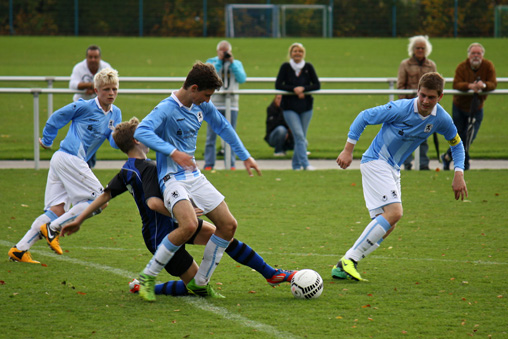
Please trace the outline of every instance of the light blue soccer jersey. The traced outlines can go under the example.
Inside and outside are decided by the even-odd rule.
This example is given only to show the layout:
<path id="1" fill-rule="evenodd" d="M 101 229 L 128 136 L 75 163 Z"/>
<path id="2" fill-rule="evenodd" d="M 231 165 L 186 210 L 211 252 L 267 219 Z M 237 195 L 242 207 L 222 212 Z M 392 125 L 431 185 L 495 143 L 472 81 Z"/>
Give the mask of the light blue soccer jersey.
<path id="1" fill-rule="evenodd" d="M 116 125 L 122 121 L 121 110 L 112 104 L 110 111 L 105 114 L 100 106 L 97 98 L 94 99 L 86 100 L 81 99 L 62 108 L 56 111 L 51 115 L 46 124 L 43 131 L 42 142 L 45 146 L 51 146 L 59 130 L 72 121 L 67 134 L 60 144 L 60 150 L 78 157 L 85 161 L 89 160 L 91 156 L 95 153 L 105 140 L 108 139 L 112 147 L 119 149 L 113 140 L 112 133 Z"/>
<path id="2" fill-rule="evenodd" d="M 163 100 L 142 121 L 137 128 L 134 137 L 147 146 L 156 151 L 156 157 L 159 181 L 162 191 L 164 191 L 164 178 L 168 176 L 177 180 L 186 180 L 200 175 L 199 168 L 191 172 L 185 170 L 170 157 L 171 153 L 176 150 L 186 153 L 194 157 L 198 132 L 204 119 L 218 135 L 229 144 L 241 160 L 249 159 L 250 155 L 243 145 L 237 134 L 230 124 L 212 103 L 203 102 L 199 105 L 193 105 L 189 108 L 183 106 L 174 93 L 169 97 Z"/>
<path id="3" fill-rule="evenodd" d="M 449 114 L 437 103 L 430 116 L 424 117 L 417 112 L 417 98 L 412 99 L 404 99 L 390 102 L 384 105 L 368 109 L 361 112 L 351 125 L 348 137 L 358 141 L 367 125 L 383 124 L 381 128 L 369 147 L 362 157 L 362 163 L 380 159 L 386 161 L 392 166 L 398 169 L 407 157 L 424 141 L 435 132 L 442 134 L 452 147 L 452 153 L 455 166 L 464 170 L 464 162 L 465 154 L 462 142 L 457 134 L 457 130 Z"/>

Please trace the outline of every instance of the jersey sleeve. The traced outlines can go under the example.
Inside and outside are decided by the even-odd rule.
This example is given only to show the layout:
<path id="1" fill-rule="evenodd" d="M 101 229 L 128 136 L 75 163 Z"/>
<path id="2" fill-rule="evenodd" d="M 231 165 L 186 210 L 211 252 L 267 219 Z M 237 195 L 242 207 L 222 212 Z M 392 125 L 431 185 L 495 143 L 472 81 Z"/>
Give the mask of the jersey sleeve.
<path id="1" fill-rule="evenodd" d="M 167 156 L 170 156 L 172 152 L 176 150 L 176 147 L 163 139 L 157 135 L 155 131 L 163 126 L 165 119 L 163 109 L 157 106 L 151 113 L 146 116 L 138 126 L 133 137 L 150 148 Z"/>
<path id="2" fill-rule="evenodd" d="M 75 116 L 79 115 L 79 109 L 81 105 L 79 101 L 78 102 L 69 104 L 61 108 L 53 113 L 48 120 L 43 130 L 42 137 L 41 139 L 43 144 L 48 147 L 52 146 L 53 142 L 57 135 L 59 129 L 60 129 L 69 123 Z"/>
<path id="3" fill-rule="evenodd" d="M 122 171 L 121 171 L 114 176 L 116 177 L 113 177 L 106 187 L 105 190 L 109 190 L 111 194 L 111 197 L 114 198 L 128 190 L 122 178 Z"/>
<path id="4" fill-rule="evenodd" d="M 367 125 L 376 125 L 381 124 L 385 122 L 391 122 L 397 120 L 397 113 L 398 109 L 395 109 L 396 105 L 395 102 L 389 102 L 389 103 L 362 111 L 356 118 L 350 126 L 350 130 L 348 134 L 348 138 L 358 141 L 361 135 L 365 129 Z"/>
<path id="5" fill-rule="evenodd" d="M 152 162 L 147 160 L 147 164 L 141 173 L 142 185 L 146 200 L 153 197 L 163 199 L 160 189 L 158 181 L 158 176 L 157 169 L 156 165 Z"/>

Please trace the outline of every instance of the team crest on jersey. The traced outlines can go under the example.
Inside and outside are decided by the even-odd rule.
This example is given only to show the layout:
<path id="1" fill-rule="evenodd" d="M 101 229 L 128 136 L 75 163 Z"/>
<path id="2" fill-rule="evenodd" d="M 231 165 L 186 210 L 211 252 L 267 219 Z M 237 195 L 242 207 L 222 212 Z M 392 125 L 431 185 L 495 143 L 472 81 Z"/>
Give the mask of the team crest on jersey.
<path id="1" fill-rule="evenodd" d="M 427 133 L 428 133 L 432 130 L 433 126 L 432 124 L 427 124 L 425 127 L 424 132 Z"/>
<path id="2" fill-rule="evenodd" d="M 382 196 L 382 201 L 387 201 L 387 196 L 385 195 Z"/>
<path id="3" fill-rule="evenodd" d="M 397 199 L 398 195 L 396 191 L 394 190 L 391 191 L 392 197 L 392 198 Z"/>
<path id="4" fill-rule="evenodd" d="M 110 120 L 108 126 L 109 129 L 113 131 L 114 131 L 115 127 L 114 125 L 114 121 L 112 120 Z"/>
<path id="5" fill-rule="evenodd" d="M 171 193 L 172 197 L 175 199 L 179 197 L 179 195 L 178 191 L 175 191 Z"/>
<path id="6" fill-rule="evenodd" d="M 197 114 L 198 121 L 201 122 L 203 121 L 203 115 L 202 111 L 199 111 Z"/>

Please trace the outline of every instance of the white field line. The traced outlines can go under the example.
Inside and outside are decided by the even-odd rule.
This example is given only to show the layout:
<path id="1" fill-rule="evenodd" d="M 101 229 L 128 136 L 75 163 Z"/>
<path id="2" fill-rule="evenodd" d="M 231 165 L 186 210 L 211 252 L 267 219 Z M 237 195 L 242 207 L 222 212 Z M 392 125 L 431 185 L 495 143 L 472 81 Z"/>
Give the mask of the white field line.
<path id="1" fill-rule="evenodd" d="M 271 326 L 251 320 L 237 314 L 231 313 L 226 309 L 221 307 L 216 306 L 210 303 L 204 298 L 181 298 L 186 302 L 192 306 L 201 310 L 209 312 L 222 317 L 227 320 L 234 321 L 238 323 L 242 326 L 248 327 L 263 332 L 272 337 L 279 338 L 296 338 L 291 334 L 286 332 L 282 332 Z M 49 252 L 51 250 L 42 250 L 32 249 L 29 251 L 38 255 L 36 256 L 43 256 L 69 263 L 93 268 L 102 271 L 114 274 L 118 276 L 131 279 L 139 274 L 121 269 L 109 266 L 81 260 L 66 256 L 62 256 Z M 10 248 L 13 244 L 11 242 L 0 240 L 0 245 Z"/>

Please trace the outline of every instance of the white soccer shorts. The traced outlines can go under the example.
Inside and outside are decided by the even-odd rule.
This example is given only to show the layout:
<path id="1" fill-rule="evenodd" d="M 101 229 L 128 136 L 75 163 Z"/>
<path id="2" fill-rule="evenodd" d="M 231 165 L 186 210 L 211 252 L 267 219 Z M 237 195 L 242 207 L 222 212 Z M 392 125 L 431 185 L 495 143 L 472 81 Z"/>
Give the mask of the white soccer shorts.
<path id="1" fill-rule="evenodd" d="M 93 200 L 103 192 L 103 187 L 100 182 L 93 173 L 86 162 L 78 157 L 62 151 L 56 151 L 51 158 L 45 194 L 45 211 L 53 206 L 65 203 L 64 208 L 66 212 L 71 206 L 81 201 Z"/>
<path id="2" fill-rule="evenodd" d="M 362 181 L 364 197 L 366 206 L 369 211 L 371 218 L 383 213 L 383 207 L 393 203 L 401 203 L 401 194 L 400 171 L 389 165 L 386 161 L 380 160 L 374 160 L 360 165 L 360 169 L 362 174 Z"/>
<path id="3" fill-rule="evenodd" d="M 164 198 L 164 204 L 169 211 L 172 211 L 175 204 L 182 200 L 192 200 L 199 209 L 203 210 L 205 215 L 215 209 L 224 199 L 224 197 L 207 179 L 202 173 L 199 176 L 188 180 L 177 180 L 173 178 L 169 180 L 165 183 L 165 191 L 163 192 Z"/>

